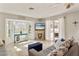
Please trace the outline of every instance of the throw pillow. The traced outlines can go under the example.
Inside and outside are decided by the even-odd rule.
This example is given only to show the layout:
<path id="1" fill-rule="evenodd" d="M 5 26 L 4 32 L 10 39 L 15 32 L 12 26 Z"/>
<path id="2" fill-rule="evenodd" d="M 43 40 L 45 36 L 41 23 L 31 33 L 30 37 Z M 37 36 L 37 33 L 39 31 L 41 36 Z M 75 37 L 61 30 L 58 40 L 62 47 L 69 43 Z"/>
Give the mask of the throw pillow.
<path id="1" fill-rule="evenodd" d="M 72 37 L 71 39 L 67 39 L 70 41 L 70 45 L 73 46 L 75 44 L 74 40 L 76 40 Z"/>
<path id="2" fill-rule="evenodd" d="M 52 51 L 47 55 L 50 56 L 56 56 L 57 55 L 57 51 L 59 50 L 56 49 Z"/>
<path id="3" fill-rule="evenodd" d="M 71 47 L 70 46 L 70 41 L 68 40 L 64 42 L 62 43 L 64 44 L 60 45 L 60 47 L 63 46 L 67 48 Z"/>
<path id="4" fill-rule="evenodd" d="M 62 42 L 60 38 L 59 41 L 58 39 L 56 43 L 54 43 L 55 48 L 58 49 L 61 44 L 62 46 L 63 42 L 63 40 Z"/>
<path id="5" fill-rule="evenodd" d="M 68 48 L 67 48 L 63 46 L 62 45 L 59 49 L 60 52 L 61 50 L 64 54 L 68 52 Z"/>
<path id="6" fill-rule="evenodd" d="M 58 49 L 56 49 L 49 53 L 48 56 L 63 56 L 67 51 L 68 53 L 68 49 L 65 47 L 61 47 Z"/>

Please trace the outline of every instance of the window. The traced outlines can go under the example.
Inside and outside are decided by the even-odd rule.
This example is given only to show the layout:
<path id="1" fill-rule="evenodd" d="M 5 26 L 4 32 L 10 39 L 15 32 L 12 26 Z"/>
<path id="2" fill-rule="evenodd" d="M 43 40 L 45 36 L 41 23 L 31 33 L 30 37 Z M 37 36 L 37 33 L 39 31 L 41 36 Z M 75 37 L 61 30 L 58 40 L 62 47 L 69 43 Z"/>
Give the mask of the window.
<path id="1" fill-rule="evenodd" d="M 18 42 L 19 42 L 31 39 L 31 38 L 34 39 L 30 36 L 33 36 L 33 31 L 34 33 L 33 28 L 34 30 L 33 23 L 34 22 L 21 20 L 8 19 L 6 22 L 7 24 L 6 28 L 7 26 L 6 30 L 7 29 L 6 31 L 7 33 L 6 37 L 7 36 L 9 41 L 10 38 L 10 41 L 15 42 L 13 43 Z"/>

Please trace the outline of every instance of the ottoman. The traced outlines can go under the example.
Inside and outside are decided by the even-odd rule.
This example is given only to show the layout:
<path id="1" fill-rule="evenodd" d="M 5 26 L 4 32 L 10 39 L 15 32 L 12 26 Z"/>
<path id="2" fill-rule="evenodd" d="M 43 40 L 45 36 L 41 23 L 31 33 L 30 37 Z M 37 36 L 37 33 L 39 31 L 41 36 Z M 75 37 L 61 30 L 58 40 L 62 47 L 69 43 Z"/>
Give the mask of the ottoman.
<path id="1" fill-rule="evenodd" d="M 36 43 L 35 43 L 28 45 L 28 50 L 33 49 L 35 49 L 37 51 L 41 51 L 42 49 L 42 43 L 38 42 Z"/>

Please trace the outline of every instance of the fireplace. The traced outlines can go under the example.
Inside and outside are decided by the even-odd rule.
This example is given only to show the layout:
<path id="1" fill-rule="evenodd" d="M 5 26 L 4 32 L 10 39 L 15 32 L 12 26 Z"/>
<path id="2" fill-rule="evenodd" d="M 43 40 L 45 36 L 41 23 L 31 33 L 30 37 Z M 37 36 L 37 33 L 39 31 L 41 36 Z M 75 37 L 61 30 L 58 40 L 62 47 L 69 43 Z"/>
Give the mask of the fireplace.
<path id="1" fill-rule="evenodd" d="M 43 23 L 36 23 L 35 26 L 35 39 L 38 40 L 45 40 L 45 24 Z"/>
<path id="2" fill-rule="evenodd" d="M 36 38 L 35 36 L 36 40 L 45 40 L 45 30 L 35 30 L 35 31 L 36 36 L 35 34 Z"/>

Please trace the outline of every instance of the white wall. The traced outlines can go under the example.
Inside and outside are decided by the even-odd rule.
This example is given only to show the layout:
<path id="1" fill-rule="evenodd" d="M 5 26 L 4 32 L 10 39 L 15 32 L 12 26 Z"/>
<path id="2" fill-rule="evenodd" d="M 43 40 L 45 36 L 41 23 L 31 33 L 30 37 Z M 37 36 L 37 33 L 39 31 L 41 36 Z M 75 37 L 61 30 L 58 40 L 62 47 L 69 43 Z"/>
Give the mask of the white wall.
<path id="1" fill-rule="evenodd" d="M 64 17 L 60 17 L 62 18 L 59 18 L 59 37 L 61 40 L 61 38 L 65 39 L 65 24 Z"/>
<path id="2" fill-rule="evenodd" d="M 7 19 L 11 19 L 24 20 L 28 21 L 26 20 L 31 21 L 32 21 L 32 24 L 34 25 L 32 25 L 34 28 L 33 28 L 32 29 L 32 34 L 33 34 L 31 38 L 34 39 L 35 39 L 35 30 L 34 29 L 35 27 L 34 26 L 35 24 L 35 23 L 39 22 L 43 22 L 44 24 L 44 20 L 39 21 L 38 19 L 30 17 L 23 16 L 11 14 L 4 13 L 0 13 L 0 40 L 5 40 L 5 20 Z"/>
<path id="3" fill-rule="evenodd" d="M 73 36 L 77 42 L 78 41 L 79 41 L 79 12 L 72 12 L 74 13 L 64 14 L 56 16 L 52 16 L 45 19 L 48 20 L 48 19 L 53 20 L 61 18 L 59 17 L 64 17 L 65 15 L 64 22 L 64 28 L 65 26 L 64 31 L 65 35 L 64 33 L 66 39 L 69 38 L 71 38 Z M 78 21 L 77 25 L 75 26 L 73 23 L 75 20 Z M 63 27 L 63 24 L 62 25 Z M 48 28 L 48 30 L 49 30 L 49 29 Z"/>
<path id="4" fill-rule="evenodd" d="M 45 35 L 47 41 L 48 40 L 53 40 L 54 38 L 54 32 L 53 34 L 54 30 L 52 26 L 52 28 L 51 27 L 50 25 L 54 25 L 54 21 L 52 20 L 56 20 L 58 19 L 48 18 L 46 20 L 46 37 Z M 64 21 L 64 17 L 60 17 L 62 18 L 58 18 L 59 22 L 59 37 L 60 39 L 63 38 L 65 39 L 65 32 Z M 50 30 L 52 29 L 52 31 Z M 52 33 L 52 37 L 51 35 Z"/>
<path id="5" fill-rule="evenodd" d="M 5 20 L 6 18 L 17 19 L 24 19 L 24 17 L 20 16 L 13 15 L 9 14 L 0 13 L 0 39 L 3 40 L 5 39 Z"/>
<path id="6" fill-rule="evenodd" d="M 32 21 L 31 25 L 32 23 L 32 32 L 31 33 L 33 34 L 31 38 L 31 39 L 35 40 L 35 34 L 36 36 L 35 31 L 35 24 L 38 23 L 45 23 L 45 19 L 40 20 L 37 18 L 30 18 L 26 17 L 26 20 L 31 21 Z"/>
<path id="7" fill-rule="evenodd" d="M 51 38 L 50 35 L 51 37 L 50 32 L 51 34 L 50 29 L 50 23 L 51 23 L 50 19 L 46 19 L 45 26 L 45 36 L 46 40 L 51 40 Z"/>
<path id="8" fill-rule="evenodd" d="M 53 27 L 53 20 L 51 18 L 47 18 L 45 22 L 46 26 L 45 31 L 45 36 L 46 40 L 53 40 L 54 39 L 53 30 L 54 32 Z M 53 28 L 51 28 L 51 27 L 52 27 Z M 51 30 L 52 29 L 52 32 Z M 51 37 L 51 35 L 52 35 L 52 36 Z"/>
<path id="9" fill-rule="evenodd" d="M 79 40 L 79 12 L 73 12 L 75 13 L 68 14 L 66 15 L 65 20 L 65 24 L 66 34 L 66 38 L 69 38 L 73 36 L 78 42 Z M 75 20 L 78 21 L 78 24 L 76 24 L 76 27 L 73 23 Z"/>
<path id="10" fill-rule="evenodd" d="M 74 36 L 75 39 L 79 41 L 79 12 L 73 12 L 75 13 L 66 14 L 65 16 L 65 36 L 66 38 L 70 38 L 70 37 Z M 33 21 L 35 25 L 36 22 L 39 22 L 37 19 L 29 17 L 25 17 L 17 15 L 8 14 L 2 13 L 0 13 L 0 39 L 3 40 L 4 40 L 5 36 L 5 20 L 6 18 L 13 19 L 19 19 L 23 20 L 21 19 Z M 52 17 L 46 18 L 46 20 L 50 20 L 48 19 L 53 20 L 58 18 L 58 16 L 57 16 L 54 17 L 56 18 Z M 78 21 L 78 24 L 76 26 L 72 23 L 76 20 Z M 35 37 L 35 35 L 33 35 L 33 40 Z M 64 17 L 63 15 L 60 16 Z M 49 35 L 50 34 L 46 35 L 49 36 Z M 34 29 L 33 32 L 34 34 Z M 47 39 L 49 39 L 48 37 Z"/>
<path id="11" fill-rule="evenodd" d="M 4 13 L 0 13 L 0 40 L 5 40 L 5 20 L 8 19 L 12 19 L 25 20 L 32 20 L 34 22 L 33 19 L 34 21 L 34 18 L 21 16 L 17 15 L 10 14 Z M 34 40 L 34 35 L 33 38 Z"/>

